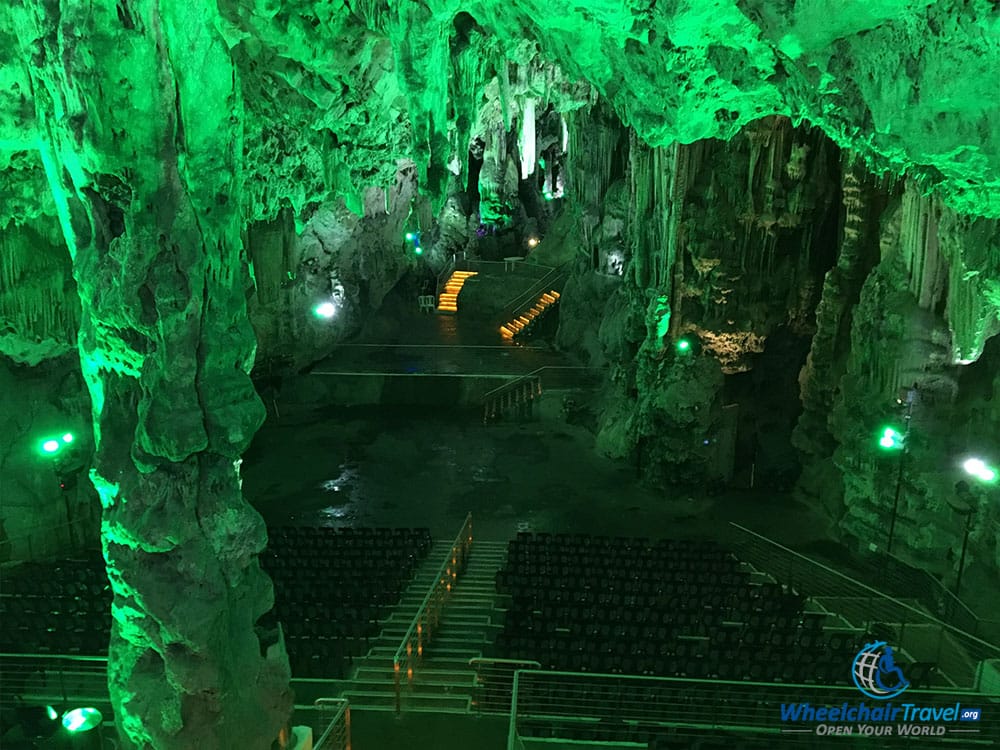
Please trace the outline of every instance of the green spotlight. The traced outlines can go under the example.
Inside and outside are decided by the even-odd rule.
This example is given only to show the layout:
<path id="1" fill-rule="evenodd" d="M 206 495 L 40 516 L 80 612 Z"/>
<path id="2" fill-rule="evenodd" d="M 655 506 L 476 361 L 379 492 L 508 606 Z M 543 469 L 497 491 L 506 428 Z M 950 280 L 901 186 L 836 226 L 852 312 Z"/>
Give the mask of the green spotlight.
<path id="1" fill-rule="evenodd" d="M 326 319 L 332 318 L 336 313 L 336 306 L 331 302 L 327 301 L 319 304 L 314 309 L 314 314 L 318 317 Z"/>
<path id="2" fill-rule="evenodd" d="M 691 342 L 688 340 L 683 338 L 677 341 L 676 347 L 677 351 L 681 353 L 685 353 L 691 350 Z"/>
<path id="3" fill-rule="evenodd" d="M 408 241 L 412 241 L 416 238 L 415 237 L 414 233 L 408 231 L 405 235 L 405 239 Z"/>
<path id="4" fill-rule="evenodd" d="M 66 432 L 62 437 L 63 443 L 68 444 L 74 442 L 74 434 Z"/>
<path id="5" fill-rule="evenodd" d="M 997 472 L 995 468 L 988 465 L 981 459 L 977 458 L 969 458 L 963 462 L 963 469 L 969 474 L 983 482 L 993 482 L 997 477 Z"/>
<path id="6" fill-rule="evenodd" d="M 417 246 L 418 247 L 415 247 L 414 251 L 416 255 L 422 255 L 422 251 L 423 252 L 421 247 Z"/>
<path id="7" fill-rule="evenodd" d="M 62 724 L 67 731 L 72 733 L 86 731 L 94 728 L 100 724 L 103 717 L 98 709 L 89 707 L 87 708 L 80 708 L 72 710 L 63 715 Z"/>
<path id="8" fill-rule="evenodd" d="M 60 448 L 60 444 L 57 440 L 51 439 L 44 441 L 41 445 L 41 449 L 44 453 L 49 454 L 53 454 L 59 451 Z"/>
<path id="9" fill-rule="evenodd" d="M 884 427 L 879 440 L 879 446 L 886 450 L 900 450 L 903 446 L 904 436 L 892 427 Z"/>
<path id="10" fill-rule="evenodd" d="M 54 721 L 59 717 L 58 713 L 54 707 L 50 705 L 46 706 L 46 711 L 47 715 L 50 720 Z"/>

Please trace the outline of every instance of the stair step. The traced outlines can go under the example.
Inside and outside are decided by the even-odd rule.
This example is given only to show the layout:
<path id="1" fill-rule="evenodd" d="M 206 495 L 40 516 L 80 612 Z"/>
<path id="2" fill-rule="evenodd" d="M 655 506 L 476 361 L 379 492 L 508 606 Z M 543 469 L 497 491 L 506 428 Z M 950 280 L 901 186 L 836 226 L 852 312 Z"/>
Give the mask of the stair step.
<path id="1" fill-rule="evenodd" d="M 478 658 L 478 653 L 469 649 L 470 656 L 452 657 L 440 656 L 436 648 L 434 654 L 425 656 L 423 662 L 426 669 L 449 671 L 460 671 L 470 669 L 468 663 L 471 658 Z M 393 670 L 394 658 L 394 653 L 382 655 L 369 655 L 359 669 L 371 669 L 384 671 L 390 673 L 390 678 Z"/>
<path id="2" fill-rule="evenodd" d="M 470 659 L 481 656 L 481 650 L 467 647 L 447 647 L 435 642 L 433 652 L 425 658 L 436 664 L 440 663 L 453 666 L 458 662 L 466 662 Z M 396 652 L 398 645 L 392 647 L 382 646 L 373 648 L 368 658 L 377 659 L 387 658 L 392 659 Z"/>
<path id="3" fill-rule="evenodd" d="M 466 713 L 470 710 L 471 700 L 469 696 L 463 696 L 407 694 L 403 696 L 403 708 L 408 711 L 430 711 L 438 713 Z M 352 711 L 367 710 L 376 710 L 395 711 L 395 693 L 382 694 L 357 691 L 345 691 L 342 696 L 349 699 Z"/>
<path id="4" fill-rule="evenodd" d="M 430 660 L 426 660 L 417 670 L 417 678 L 420 682 L 428 684 L 472 684 L 475 672 L 466 663 L 452 669 L 444 669 L 437 666 L 431 666 Z M 355 681 L 385 681 L 392 682 L 394 675 L 394 671 L 391 664 L 385 667 L 367 666 L 359 668 L 355 677 Z"/>

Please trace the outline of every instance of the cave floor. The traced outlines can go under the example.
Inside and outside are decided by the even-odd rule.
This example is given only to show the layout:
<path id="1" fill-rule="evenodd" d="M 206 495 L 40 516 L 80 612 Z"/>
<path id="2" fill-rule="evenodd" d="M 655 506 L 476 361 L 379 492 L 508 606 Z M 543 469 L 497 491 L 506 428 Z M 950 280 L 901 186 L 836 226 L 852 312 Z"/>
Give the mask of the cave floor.
<path id="1" fill-rule="evenodd" d="M 429 527 L 436 538 L 449 538 L 456 534 L 467 511 L 472 513 L 478 539 L 505 541 L 523 530 L 652 537 L 730 538 L 730 521 L 750 527 L 778 541 L 797 546 L 830 539 L 827 520 L 811 508 L 787 496 L 763 492 L 729 491 L 713 495 L 684 490 L 653 490 L 637 482 L 634 467 L 596 456 L 590 432 L 557 419 L 483 426 L 476 411 L 438 411 L 330 408 L 294 411 L 283 407 L 280 421 L 269 420 L 259 432 L 243 461 L 244 492 L 270 524 Z"/>

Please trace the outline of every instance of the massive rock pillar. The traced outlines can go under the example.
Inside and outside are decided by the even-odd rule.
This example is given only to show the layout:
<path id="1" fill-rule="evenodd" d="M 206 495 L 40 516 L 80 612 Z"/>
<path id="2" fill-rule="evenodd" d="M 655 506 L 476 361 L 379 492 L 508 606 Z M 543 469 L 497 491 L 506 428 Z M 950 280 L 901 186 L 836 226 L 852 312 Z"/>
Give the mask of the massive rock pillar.
<path id="1" fill-rule="evenodd" d="M 262 519 L 241 497 L 238 459 L 265 415 L 248 377 L 256 344 L 245 312 L 249 275 L 242 243 L 243 117 L 240 82 L 228 51 L 210 21 L 216 14 L 214 1 L 101 0 L 85 3 L 54 1 L 10 8 L 32 84 L 40 148 L 73 260 L 82 306 L 80 355 L 92 399 L 96 454 L 92 478 L 103 502 L 103 547 L 114 595 L 108 682 L 122 738 L 137 748 L 268 748 L 291 712 L 287 660 L 281 645 L 262 643 L 253 626 L 273 604 L 273 591 L 256 558 L 267 540 Z"/>

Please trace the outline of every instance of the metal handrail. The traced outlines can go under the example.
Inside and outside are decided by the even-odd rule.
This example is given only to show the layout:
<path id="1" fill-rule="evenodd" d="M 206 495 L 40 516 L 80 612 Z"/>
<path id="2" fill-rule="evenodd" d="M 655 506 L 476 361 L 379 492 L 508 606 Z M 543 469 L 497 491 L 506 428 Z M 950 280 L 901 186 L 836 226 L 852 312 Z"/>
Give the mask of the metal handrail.
<path id="1" fill-rule="evenodd" d="M 545 365 L 531 372 L 518 376 L 513 377 L 513 379 L 485 393 L 482 401 L 487 402 L 492 398 L 503 393 L 524 381 L 534 377 L 540 377 L 543 372 L 549 370 L 598 370 L 603 369 L 586 366 L 563 365 Z"/>
<path id="2" fill-rule="evenodd" d="M 351 736 L 350 705 L 348 699 L 338 698 L 319 698 L 314 702 L 314 706 L 321 715 L 333 709 L 333 715 L 327 723 L 326 729 L 314 745 L 314 750 L 351 750 Z M 331 739 L 338 724 L 342 719 L 345 727 L 344 735 L 345 743 L 339 748 L 327 748 L 324 743 Z"/>
<path id="3" fill-rule="evenodd" d="M 48 660 L 63 660 L 89 662 L 107 662 L 107 656 L 91 656 L 75 654 L 27 653 L 0 653 L 0 660 L 13 659 L 21 659 L 30 660 L 35 659 L 43 661 Z"/>
<path id="4" fill-rule="evenodd" d="M 27 691 L 36 697 L 42 696 L 67 702 L 72 698 L 82 697 L 100 701 L 109 700 L 107 675 L 108 659 L 104 656 L 88 656 L 76 654 L 44 654 L 0 653 L 0 671 L 4 675 L 0 682 L 0 704 L 7 704 Z"/>
<path id="5" fill-rule="evenodd" d="M 593 735 L 585 740 L 574 732 L 575 739 L 593 743 L 617 743 L 616 732 L 642 727 L 654 733 L 668 729 L 681 733 L 688 731 L 727 731 L 784 736 L 780 712 L 782 703 L 840 706 L 844 701 L 856 705 L 863 697 L 856 687 L 848 685 L 823 686 L 814 684 L 738 681 L 633 675 L 525 670 L 518 670 L 514 676 L 507 747 L 512 750 L 520 747 L 519 728 L 526 722 L 547 725 L 554 732 L 543 735 L 558 738 L 558 729 L 571 726 Z M 964 706 L 981 708 L 982 699 L 997 696 L 996 690 L 974 691 L 943 687 L 906 689 L 906 699 L 919 705 L 949 707 L 959 702 Z M 983 727 L 983 739 L 996 737 L 997 716 L 983 712 L 977 728 Z"/>
<path id="6" fill-rule="evenodd" d="M 516 316 L 530 303 L 534 303 L 536 297 L 540 295 L 540 290 L 553 286 L 564 276 L 568 275 L 568 271 L 564 270 L 568 264 L 563 264 L 562 266 L 550 268 L 548 272 L 527 289 L 506 302 L 501 310 L 505 321 Z M 547 281 L 553 274 L 557 275 L 551 282 Z"/>
<path id="7" fill-rule="evenodd" d="M 899 600 L 808 557 L 786 547 L 760 534 L 731 521 L 729 525 L 755 541 L 769 545 L 797 561 L 833 577 L 837 584 L 842 585 L 849 594 L 853 590 L 869 600 L 882 600 L 902 609 L 911 614 L 917 622 L 927 622 L 946 629 L 969 643 L 978 647 L 992 658 L 1000 658 L 1000 647 L 973 634 L 962 630 L 928 613 Z M 815 582 L 818 578 L 814 575 L 805 576 L 801 581 L 787 581 L 794 586 L 809 581 Z M 780 576 L 780 571 L 764 570 L 776 577 Z M 759 564 L 750 558 L 747 562 L 757 565 Z M 812 596 L 823 596 L 823 593 L 813 593 Z M 737 551 L 745 554 L 745 548 L 741 551 L 737 545 Z M 803 594 L 810 595 L 810 591 L 802 590 Z M 764 562 L 763 567 L 768 567 Z"/>
<path id="8" fill-rule="evenodd" d="M 475 670 L 475 684 L 473 696 L 477 713 L 487 712 L 504 714 L 510 711 L 512 704 L 512 690 L 514 675 L 518 670 L 537 670 L 542 668 L 540 662 L 528 659 L 512 659 L 485 657 L 476 657 L 469 660 L 468 664 Z M 483 689 L 490 695 L 488 699 L 484 699 Z"/>
<path id="9" fill-rule="evenodd" d="M 456 254 L 452 254 L 452 255 L 440 273 L 436 276 L 435 297 L 435 303 L 436 305 L 440 297 L 443 280 L 446 280 L 457 266 Z"/>
<path id="10" fill-rule="evenodd" d="M 973 610 L 970 606 L 947 587 L 937 578 L 924 570 L 914 569 L 915 573 L 920 576 L 924 585 L 931 590 L 931 602 L 936 598 L 940 601 L 940 614 L 961 630 L 970 632 L 969 629 L 958 624 L 964 615 L 964 621 L 972 624 L 972 635 L 979 636 L 987 628 L 991 628 L 991 637 L 997 638 L 1000 633 L 1000 620 L 983 617 Z M 895 555 L 883 552 L 880 557 L 884 566 L 886 561 L 891 561 L 902 567 L 912 568 Z M 926 596 L 927 592 L 923 591 L 918 596 L 927 604 Z"/>
<path id="11" fill-rule="evenodd" d="M 423 599 L 394 655 L 393 662 L 394 682 L 397 714 L 401 713 L 402 678 L 403 664 L 407 665 L 406 672 L 407 682 L 413 681 L 414 669 L 411 660 L 415 649 L 417 660 L 422 659 L 424 640 L 431 640 L 437 625 L 436 616 L 430 620 L 425 620 L 432 600 L 440 600 L 443 609 L 443 601 L 451 592 L 466 561 L 472 545 L 472 512 L 468 513 L 461 529 L 450 547 L 447 557 L 440 567 L 433 583 Z"/>
<path id="12" fill-rule="evenodd" d="M 678 730 L 731 730 L 779 735 L 781 729 L 778 708 L 782 702 L 840 705 L 845 700 L 854 703 L 862 697 L 854 686 L 721 680 L 535 670 L 518 670 L 514 675 L 507 748 L 513 750 L 518 748 L 520 721 L 546 722 L 555 727 L 573 723 L 601 732 L 603 720 L 614 719 L 608 730 L 641 724 L 654 728 L 674 727 Z M 951 705 L 968 698 L 970 705 L 978 705 L 984 696 L 997 697 L 997 691 L 966 690 L 949 687 L 940 689 L 907 689 L 906 698 L 924 698 L 923 704 L 934 702 Z M 611 690 L 620 700 L 607 701 L 605 690 Z M 989 721 L 995 725 L 997 717 L 989 716 Z"/>

